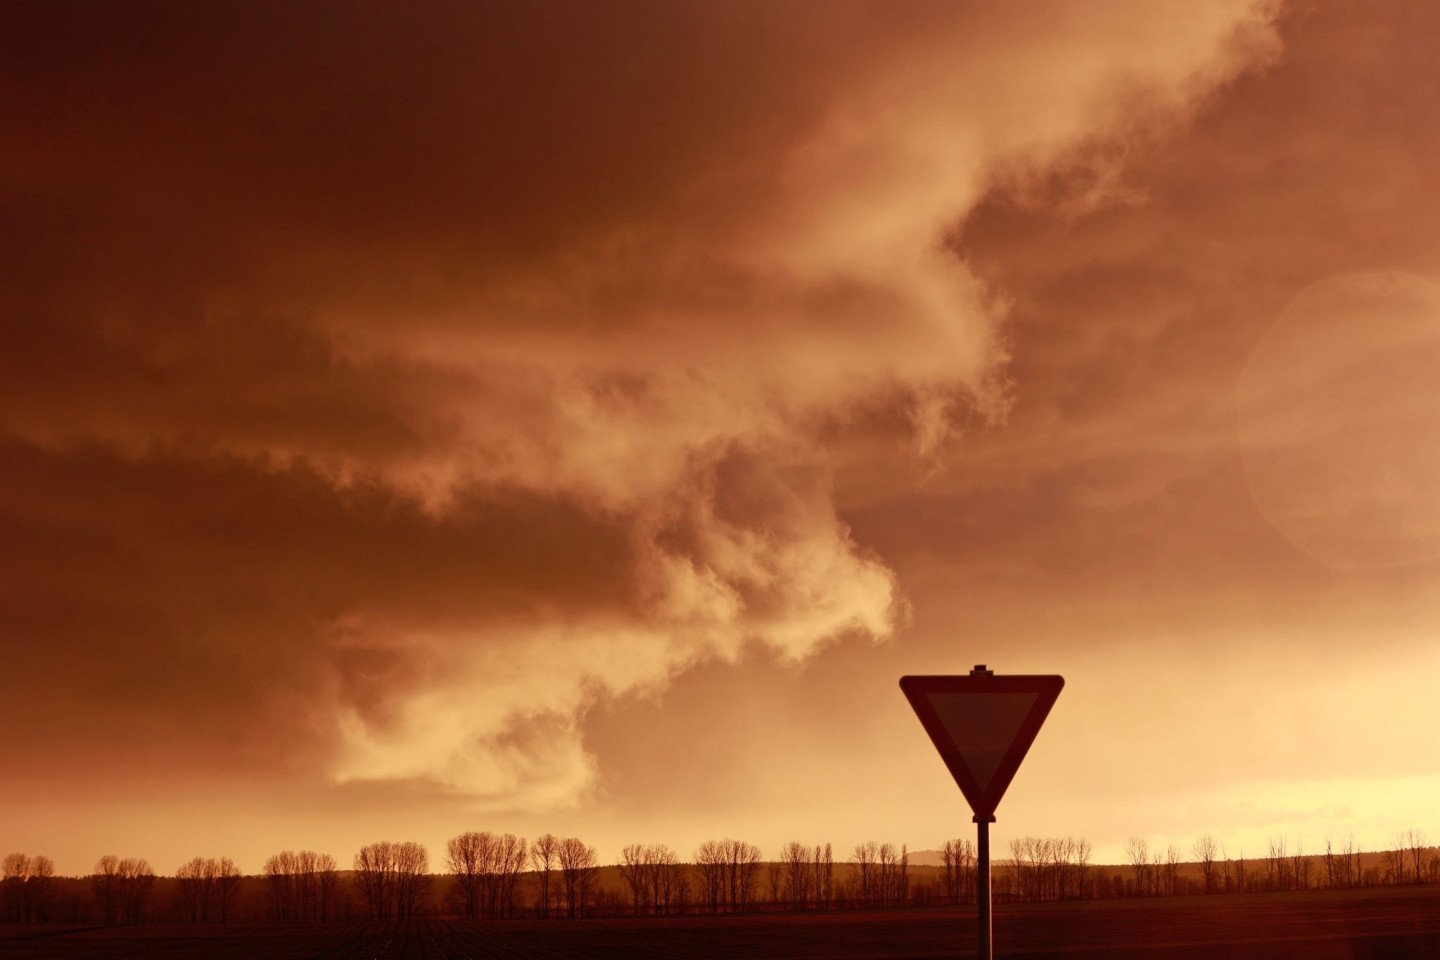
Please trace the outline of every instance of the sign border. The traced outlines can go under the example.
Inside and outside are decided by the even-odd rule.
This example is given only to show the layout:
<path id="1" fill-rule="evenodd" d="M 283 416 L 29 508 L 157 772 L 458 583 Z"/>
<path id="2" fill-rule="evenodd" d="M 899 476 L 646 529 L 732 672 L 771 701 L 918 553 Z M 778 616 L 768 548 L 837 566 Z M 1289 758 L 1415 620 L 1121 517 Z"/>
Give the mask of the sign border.
<path id="1" fill-rule="evenodd" d="M 974 673 L 966 675 L 908 675 L 901 678 L 900 687 L 969 804 L 977 820 L 984 818 L 993 819 L 997 807 L 1064 686 L 1064 677 L 1057 675 L 997 675 L 989 673 Z M 1019 693 L 1036 693 L 1036 699 L 1002 759 L 987 789 L 981 789 L 947 730 L 928 700 L 928 693 Z"/>

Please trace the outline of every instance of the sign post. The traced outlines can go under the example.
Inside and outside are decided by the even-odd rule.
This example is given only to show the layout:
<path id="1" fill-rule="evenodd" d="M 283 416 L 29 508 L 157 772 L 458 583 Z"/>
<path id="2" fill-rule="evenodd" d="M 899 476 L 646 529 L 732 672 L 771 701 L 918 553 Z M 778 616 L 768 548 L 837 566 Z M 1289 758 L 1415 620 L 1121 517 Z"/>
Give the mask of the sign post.
<path id="1" fill-rule="evenodd" d="M 1065 683 L 1058 675 L 1018 675 L 998 676 L 981 664 L 968 675 L 902 676 L 900 686 L 972 809 L 977 830 L 977 899 L 979 960 L 993 960 L 989 825 L 995 821 L 995 810 Z"/>

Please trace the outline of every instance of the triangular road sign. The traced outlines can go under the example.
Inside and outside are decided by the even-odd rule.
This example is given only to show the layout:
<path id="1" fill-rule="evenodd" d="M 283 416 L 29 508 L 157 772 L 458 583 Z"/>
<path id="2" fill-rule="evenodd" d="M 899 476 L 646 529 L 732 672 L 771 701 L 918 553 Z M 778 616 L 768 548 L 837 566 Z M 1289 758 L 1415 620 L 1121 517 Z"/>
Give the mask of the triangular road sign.
<path id="1" fill-rule="evenodd" d="M 899 684 L 978 819 L 993 818 L 994 812 L 1065 683 L 1062 677 L 1054 675 L 1020 675 L 998 676 L 980 667 L 968 675 L 902 677 Z"/>

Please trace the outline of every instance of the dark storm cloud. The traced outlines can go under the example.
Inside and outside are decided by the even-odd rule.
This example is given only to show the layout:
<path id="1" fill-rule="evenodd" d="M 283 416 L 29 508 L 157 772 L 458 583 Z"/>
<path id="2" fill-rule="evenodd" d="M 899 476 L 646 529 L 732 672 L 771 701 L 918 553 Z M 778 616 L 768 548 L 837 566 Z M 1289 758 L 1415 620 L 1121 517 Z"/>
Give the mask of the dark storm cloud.
<path id="1" fill-rule="evenodd" d="M 8 588 L 0 613 L 7 642 L 7 681 L 27 696 L 5 701 L 7 728 L 20 729 L 41 702 L 70 713 L 107 716 L 105 743 L 165 740 L 168 749 L 196 750 L 191 762 L 221 766 L 258 753 L 289 729 L 287 750 L 315 751 L 327 745 L 321 728 L 338 701 L 384 721 L 384 704 L 424 681 L 424 657 L 393 638 L 353 645 L 336 642 L 355 610 L 392 623 L 460 621 L 480 631 L 531 619 L 561 596 L 575 613 L 634 612 L 636 587 L 623 574 L 635 562 L 625 529 L 568 503 L 517 489 L 464 489 L 441 520 L 424 512 L 414 500 L 369 482 L 340 488 L 303 466 L 278 470 L 259 462 L 157 451 L 131 459 L 94 446 L 53 454 L 22 443 L 6 442 L 7 483 L 0 564 Z M 33 763 L 60 731 L 41 723 L 12 747 Z M 192 718 L 198 729 L 167 730 L 176 713 Z M 105 761 L 76 744 L 77 766 Z M 123 751 L 109 757 L 118 769 L 130 763 Z M 305 742 L 304 729 L 322 742 Z"/>
<path id="2" fill-rule="evenodd" d="M 145 754 L 160 780 L 234 762 L 255 770 L 305 764 L 340 780 L 417 780 L 520 803 L 573 803 L 594 775 L 577 719 L 595 699 L 663 687 L 679 670 L 756 650 L 795 662 L 840 637 L 889 637 L 903 606 L 894 576 L 836 513 L 835 488 L 875 489 L 933 458 L 959 424 L 1001 415 L 1005 405 L 1000 301 L 942 241 L 1010 156 L 1041 165 L 1098 130 L 1121 130 L 1116 91 L 1141 88 L 1155 111 L 1178 111 L 1254 59 L 1234 36 L 1267 37 L 1267 15 L 1248 4 L 1024 12 L 926 4 L 436 4 L 418 8 L 352 4 L 45 6 L 10 12 L 0 45 L 7 151 L 0 163 L 0 262 L 5 342 L 0 364 L 5 592 L 1 600 L 12 713 L 61 704 L 65 718 L 8 749 L 51 770 Z M 100 722 L 123 734 L 123 750 L 77 733 Z"/>

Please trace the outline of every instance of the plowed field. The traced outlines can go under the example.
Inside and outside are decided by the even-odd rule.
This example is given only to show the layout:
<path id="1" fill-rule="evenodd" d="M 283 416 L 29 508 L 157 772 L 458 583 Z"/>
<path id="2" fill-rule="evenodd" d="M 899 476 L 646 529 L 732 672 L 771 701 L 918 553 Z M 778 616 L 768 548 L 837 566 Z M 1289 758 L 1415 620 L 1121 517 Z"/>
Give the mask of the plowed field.
<path id="1" fill-rule="evenodd" d="M 886 912 L 564 921 L 465 922 L 431 918 L 391 923 L 150 925 L 73 928 L 0 927 L 0 957 L 22 960 L 177 960 L 183 958 L 310 960 L 531 960 L 535 958 L 620 958 L 627 960 L 751 958 L 825 958 L 831 960 L 973 956 L 974 915 L 961 911 L 909 910 Z M 996 915 L 997 958 L 1225 958 L 1229 960 L 1383 960 L 1440 958 L 1440 888 L 1407 889 L 1001 906 Z"/>

